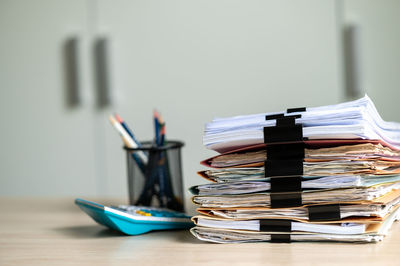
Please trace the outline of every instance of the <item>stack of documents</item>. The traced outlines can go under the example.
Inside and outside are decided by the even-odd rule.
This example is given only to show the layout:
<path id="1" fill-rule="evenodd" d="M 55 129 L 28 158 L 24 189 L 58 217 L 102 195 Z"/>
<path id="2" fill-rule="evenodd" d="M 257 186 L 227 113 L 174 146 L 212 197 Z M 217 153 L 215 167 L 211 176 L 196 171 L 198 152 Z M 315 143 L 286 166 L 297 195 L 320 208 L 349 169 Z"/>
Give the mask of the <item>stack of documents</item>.
<path id="1" fill-rule="evenodd" d="M 384 121 L 380 116 L 370 98 L 366 96 L 358 100 L 334 105 L 307 108 L 306 112 L 290 112 L 270 113 L 249 115 L 226 118 L 216 118 L 210 123 L 206 124 L 205 132 L 203 142 L 206 147 L 220 152 L 224 152 L 242 147 L 263 143 L 263 128 L 276 125 L 276 120 L 266 120 L 265 115 L 289 114 L 293 115 L 300 114 L 302 115 L 295 121 L 303 125 L 303 136 L 309 139 L 356 139 L 381 140 L 394 147 L 400 148 L 400 124 L 398 123 Z"/>
<path id="2" fill-rule="evenodd" d="M 393 222 L 400 217 L 400 123 L 386 122 L 380 116 L 371 100 L 367 96 L 352 102 L 322 107 L 289 109 L 285 112 L 243 116 L 215 119 L 206 125 L 204 140 L 205 146 L 221 154 L 200 162 L 209 169 L 197 173 L 211 183 L 190 187 L 193 202 L 198 205 L 199 215 L 192 218 L 197 226 L 191 229 L 192 234 L 201 240 L 220 243 L 318 241 L 363 242 L 376 242 L 382 240 L 389 230 Z"/>

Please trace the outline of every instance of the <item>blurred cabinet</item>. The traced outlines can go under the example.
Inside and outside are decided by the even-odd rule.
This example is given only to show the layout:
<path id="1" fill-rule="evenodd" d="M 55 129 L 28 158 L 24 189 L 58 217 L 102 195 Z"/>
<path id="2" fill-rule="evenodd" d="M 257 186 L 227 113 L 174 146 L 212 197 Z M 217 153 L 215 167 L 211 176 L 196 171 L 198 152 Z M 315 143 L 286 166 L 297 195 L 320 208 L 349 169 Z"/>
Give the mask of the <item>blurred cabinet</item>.
<path id="1" fill-rule="evenodd" d="M 96 162 L 95 154 L 97 142 L 92 108 L 87 104 L 79 105 L 69 89 L 71 82 L 79 82 L 80 89 L 89 89 L 84 73 L 86 69 L 83 62 L 78 78 L 66 73 L 67 64 L 75 63 L 67 60 L 66 52 L 81 52 L 83 61 L 86 54 L 83 43 L 87 35 L 87 2 L 78 0 L 65 1 L 46 0 L 28 1 L 16 0 L 8 1 L 0 0 L 0 112 L 1 122 L 0 155 L 0 195 L 95 195 L 97 191 Z"/>
<path id="2" fill-rule="evenodd" d="M 373 99 L 376 104 L 378 109 L 385 120 L 390 120 L 399 121 L 400 106 L 398 102 L 400 98 L 400 31 L 399 27 L 400 23 L 400 1 L 394 0 L 371 1 L 357 0 L 343 0 L 342 3 L 343 21 L 342 21 L 344 28 L 351 26 L 356 26 L 359 31 L 359 35 L 358 46 L 360 59 L 360 82 L 365 91 Z"/>
<path id="3" fill-rule="evenodd" d="M 183 151 L 185 187 L 201 182 L 195 172 L 200 169 L 199 161 L 213 154 L 202 146 L 202 135 L 204 124 L 215 116 L 227 116 L 279 110 L 300 105 L 311 106 L 335 103 L 341 99 L 339 62 L 338 27 L 335 11 L 335 1 L 240 0 L 182 0 L 160 1 L 118 0 L 56 1 L 52 0 L 22 1 L 8 1 L 0 0 L 0 103 L 2 123 L 1 146 L 0 194 L 83 195 L 119 196 L 126 194 L 125 156 L 120 139 L 109 124 L 106 115 L 116 110 L 127 120 L 140 140 L 151 140 L 153 136 L 152 109 L 156 108 L 161 111 L 167 123 L 167 138 L 183 140 L 186 144 Z"/>
<path id="4" fill-rule="evenodd" d="M 121 0 L 115 1 L 99 0 L 97 6 L 98 13 L 96 33 L 109 41 L 112 57 L 112 84 L 115 102 L 113 106 L 131 125 L 139 139 L 151 140 L 153 136 L 152 111 L 154 107 L 161 111 L 167 123 L 167 136 L 172 139 L 182 139 L 186 144 L 183 150 L 185 188 L 203 181 L 195 174 L 200 168 L 199 161 L 215 153 L 206 150 L 202 144 L 203 124 L 216 116 L 229 116 L 278 110 L 301 105 L 310 106 L 337 103 L 341 96 L 339 77 L 337 28 L 334 1 L 301 1 L 215 0 L 197 1 L 189 0 L 155 1 Z M 106 125 L 105 142 L 107 146 L 106 171 L 109 193 L 116 194 L 125 184 L 125 160 L 120 141 L 110 126 Z"/>

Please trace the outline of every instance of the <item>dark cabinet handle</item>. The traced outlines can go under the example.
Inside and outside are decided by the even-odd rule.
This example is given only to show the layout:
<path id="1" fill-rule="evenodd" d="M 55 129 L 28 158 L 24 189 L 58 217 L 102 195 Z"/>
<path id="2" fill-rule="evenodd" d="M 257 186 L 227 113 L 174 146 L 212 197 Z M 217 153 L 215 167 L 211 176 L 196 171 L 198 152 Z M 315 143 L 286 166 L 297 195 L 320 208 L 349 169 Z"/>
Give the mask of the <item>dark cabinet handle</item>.
<path id="1" fill-rule="evenodd" d="M 361 31 L 360 26 L 355 24 L 351 24 L 344 28 L 344 51 L 345 73 L 346 91 L 348 96 L 355 97 L 361 97 L 365 90 L 363 87 L 364 85 L 362 82 L 362 63 L 361 53 L 362 55 L 361 46 Z"/>
<path id="2" fill-rule="evenodd" d="M 98 37 L 95 42 L 94 52 L 95 64 L 95 80 L 97 91 L 97 102 L 99 107 L 104 107 L 109 106 L 113 103 L 112 87 L 111 80 L 110 57 L 110 44 L 108 39 L 104 37 Z"/>
<path id="3" fill-rule="evenodd" d="M 66 40 L 63 48 L 64 64 L 65 80 L 66 102 L 69 107 L 75 107 L 81 105 L 83 102 L 83 98 L 81 84 L 81 79 L 80 48 L 80 42 L 78 36 L 73 36 Z"/>

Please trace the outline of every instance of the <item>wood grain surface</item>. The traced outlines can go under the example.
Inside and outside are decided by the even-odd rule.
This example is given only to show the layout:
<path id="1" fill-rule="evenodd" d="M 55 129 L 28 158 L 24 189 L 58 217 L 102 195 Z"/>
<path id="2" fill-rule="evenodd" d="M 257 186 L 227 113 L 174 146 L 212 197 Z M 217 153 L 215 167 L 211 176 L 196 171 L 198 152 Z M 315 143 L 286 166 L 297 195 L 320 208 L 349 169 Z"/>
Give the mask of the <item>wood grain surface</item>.
<path id="1" fill-rule="evenodd" d="M 98 225 L 93 221 L 74 204 L 72 198 L 64 199 L 44 198 L 40 199 L 26 198 L 0 198 L 0 265 L 134 265 L 236 265 L 400 265 L 400 225 L 396 222 L 391 230 L 391 234 L 381 243 L 373 244 L 311 243 L 272 244 L 268 243 L 240 244 L 214 244 L 201 242 L 196 239 L 187 231 L 174 231 L 154 232 L 138 236 L 125 236 Z M 100 202 L 117 204 L 124 201 L 97 200 Z"/>

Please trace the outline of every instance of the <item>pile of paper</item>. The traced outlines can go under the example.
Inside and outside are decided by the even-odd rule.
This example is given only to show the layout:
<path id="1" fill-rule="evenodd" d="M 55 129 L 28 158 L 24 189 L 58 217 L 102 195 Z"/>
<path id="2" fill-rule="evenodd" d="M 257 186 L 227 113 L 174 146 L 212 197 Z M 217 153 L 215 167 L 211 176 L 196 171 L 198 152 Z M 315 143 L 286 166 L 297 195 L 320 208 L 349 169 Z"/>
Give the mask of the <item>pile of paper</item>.
<path id="1" fill-rule="evenodd" d="M 221 153 L 202 162 L 209 170 L 200 171 L 199 175 L 212 182 L 192 187 L 193 201 L 198 207 L 199 215 L 192 218 L 196 225 L 191 231 L 198 239 L 218 243 L 258 242 L 327 241 L 358 242 L 374 242 L 382 240 L 393 223 L 400 215 L 400 123 L 385 122 L 379 115 L 372 101 L 366 96 L 356 101 L 328 106 L 301 109 L 278 113 L 272 113 L 215 119 L 206 125 L 204 140 L 205 146 Z M 294 128 L 285 121 L 289 120 L 302 130 L 302 140 L 269 142 L 263 127 L 280 127 L 281 132 Z"/>
<path id="2" fill-rule="evenodd" d="M 295 121 L 303 125 L 303 135 L 309 139 L 359 139 L 382 140 L 386 143 L 400 149 L 400 124 L 398 123 L 384 121 L 380 116 L 370 98 L 366 96 L 358 100 L 335 105 L 307 108 L 307 111 L 301 113 L 301 117 Z M 276 125 L 276 120 L 265 120 L 265 115 L 274 115 L 283 113 L 287 116 L 288 112 L 279 112 L 241 116 L 226 118 L 216 118 L 210 123 L 206 124 L 205 132 L 203 140 L 204 144 L 207 148 L 215 150 L 219 152 L 225 152 L 237 148 L 263 143 L 263 128 Z M 289 114 L 300 114 L 298 111 Z"/>

